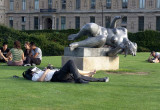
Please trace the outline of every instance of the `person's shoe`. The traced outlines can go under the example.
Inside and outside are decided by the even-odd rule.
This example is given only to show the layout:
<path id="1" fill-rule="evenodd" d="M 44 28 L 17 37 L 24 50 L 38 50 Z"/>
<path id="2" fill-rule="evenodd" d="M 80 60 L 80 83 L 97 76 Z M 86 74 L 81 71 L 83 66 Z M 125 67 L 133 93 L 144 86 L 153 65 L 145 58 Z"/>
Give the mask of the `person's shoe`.
<path id="1" fill-rule="evenodd" d="M 26 64 L 23 66 L 31 66 L 31 64 Z"/>
<path id="2" fill-rule="evenodd" d="M 105 82 L 109 82 L 109 77 L 106 77 L 104 78 Z"/>
<path id="3" fill-rule="evenodd" d="M 83 84 L 88 84 L 89 82 L 79 78 L 80 79 L 78 79 L 74 82 L 78 83 Z"/>

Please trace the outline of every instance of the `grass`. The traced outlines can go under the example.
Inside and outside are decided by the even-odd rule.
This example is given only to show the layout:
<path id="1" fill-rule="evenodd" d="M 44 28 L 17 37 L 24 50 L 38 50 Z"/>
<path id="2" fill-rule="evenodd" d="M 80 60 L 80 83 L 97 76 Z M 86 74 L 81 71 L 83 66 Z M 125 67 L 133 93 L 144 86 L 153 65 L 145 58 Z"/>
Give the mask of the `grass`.
<path id="1" fill-rule="evenodd" d="M 160 106 L 160 72 L 159 74 L 160 68 L 160 64 L 153 64 L 145 62 L 146 59 L 149 55 L 149 53 L 138 53 L 136 57 L 129 56 L 128 55 L 126 59 L 123 55 L 120 55 L 120 70 L 118 71 L 125 72 L 147 72 L 147 75 L 140 75 L 136 74 L 131 75 L 125 74 L 108 74 L 104 71 L 99 71 L 94 77 L 99 77 L 110 76 L 110 83 L 91 83 L 86 85 L 69 83 L 60 83 L 38 82 L 33 82 L 22 79 L 21 73 L 29 67 L 15 67 L 7 66 L 0 62 L 0 110 L 159 110 Z M 56 68 L 61 66 L 61 56 L 56 56 L 54 57 L 43 57 L 43 60 L 41 66 L 38 66 L 41 68 L 45 66 L 49 63 L 53 64 Z M 17 75 L 21 77 L 20 79 L 12 78 L 13 75 Z"/>

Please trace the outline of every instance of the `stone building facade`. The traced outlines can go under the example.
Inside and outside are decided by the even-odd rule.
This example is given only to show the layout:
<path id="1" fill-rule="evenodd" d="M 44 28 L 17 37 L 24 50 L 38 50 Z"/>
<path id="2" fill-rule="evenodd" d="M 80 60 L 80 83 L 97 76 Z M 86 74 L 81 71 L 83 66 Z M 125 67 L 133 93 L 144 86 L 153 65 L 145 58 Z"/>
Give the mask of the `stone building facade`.
<path id="1" fill-rule="evenodd" d="M 118 21 L 118 26 L 126 27 L 127 28 L 129 32 L 136 32 L 146 30 L 156 30 L 160 31 L 160 0 L 0 0 L 0 4 L 5 5 L 1 7 L 0 8 L 0 14 L 4 17 L 0 22 L 3 23 L 9 27 L 12 27 L 19 30 L 25 30 L 58 29 L 71 29 L 80 28 L 85 24 L 91 22 L 93 22 L 105 27 L 109 27 L 109 25 L 112 20 L 115 16 L 119 15 L 123 16 L 123 19 Z M 4 12 L 5 10 L 5 14 L 3 14 Z M 6 8 L 1 8 L 4 7 Z"/>
<path id="2" fill-rule="evenodd" d="M 5 1 L 4 3 L 5 0 L 0 0 L 0 24 L 4 25 L 5 23 L 5 17 L 6 19 L 5 14 L 5 3 L 4 5 Z"/>

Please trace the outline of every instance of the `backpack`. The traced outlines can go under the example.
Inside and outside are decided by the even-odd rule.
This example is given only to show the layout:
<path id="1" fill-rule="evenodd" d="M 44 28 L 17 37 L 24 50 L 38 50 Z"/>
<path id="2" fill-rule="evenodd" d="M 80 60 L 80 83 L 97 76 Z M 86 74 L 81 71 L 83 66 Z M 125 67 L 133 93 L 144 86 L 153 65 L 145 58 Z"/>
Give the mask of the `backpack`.
<path id="1" fill-rule="evenodd" d="M 22 73 L 22 75 L 25 79 L 30 80 L 32 80 L 32 73 L 31 75 L 33 67 L 32 67 Z"/>

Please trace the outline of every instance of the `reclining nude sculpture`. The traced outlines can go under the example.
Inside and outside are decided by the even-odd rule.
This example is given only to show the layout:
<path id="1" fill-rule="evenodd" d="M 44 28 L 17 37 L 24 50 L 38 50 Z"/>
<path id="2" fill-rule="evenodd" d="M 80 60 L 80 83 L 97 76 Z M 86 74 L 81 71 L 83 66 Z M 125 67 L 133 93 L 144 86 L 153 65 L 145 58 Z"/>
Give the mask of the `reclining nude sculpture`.
<path id="1" fill-rule="evenodd" d="M 88 39 L 86 39 L 82 41 L 72 43 L 68 46 L 70 46 L 70 50 L 73 51 L 75 48 L 80 47 L 86 47 L 99 48 L 105 46 L 103 45 L 108 45 L 110 48 L 111 49 L 107 52 L 106 53 L 107 56 L 115 56 L 120 53 L 123 53 L 124 51 L 125 57 L 128 54 L 130 54 L 134 56 L 136 55 L 137 48 L 137 44 L 133 42 L 131 42 L 128 38 L 128 36 L 127 29 L 122 27 L 118 28 L 116 28 L 116 24 L 117 20 L 123 18 L 120 16 L 116 16 L 113 20 L 110 26 L 110 28 L 105 28 L 98 25 L 94 23 L 89 23 L 83 26 L 81 30 L 76 34 L 72 34 L 68 36 L 68 40 L 74 40 L 83 36 L 88 36 Z"/>

